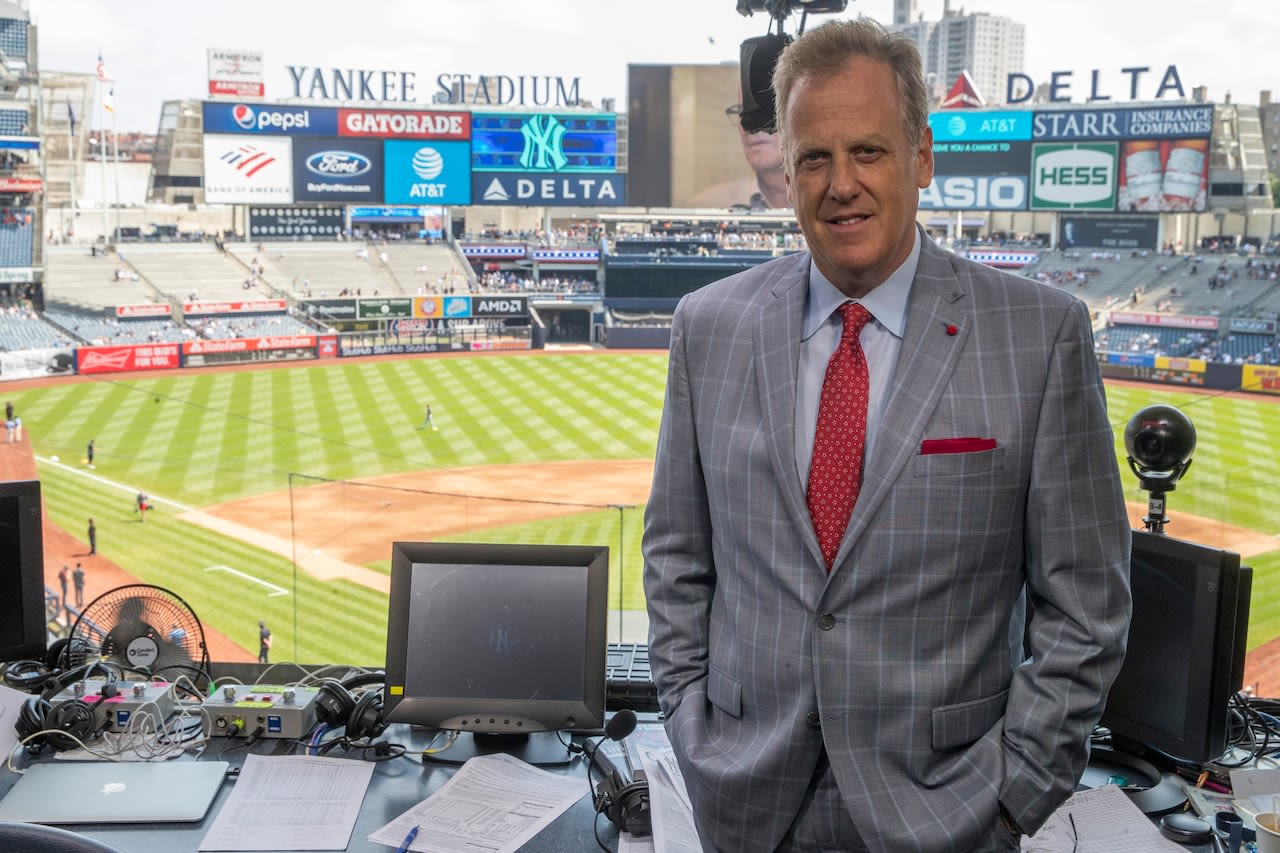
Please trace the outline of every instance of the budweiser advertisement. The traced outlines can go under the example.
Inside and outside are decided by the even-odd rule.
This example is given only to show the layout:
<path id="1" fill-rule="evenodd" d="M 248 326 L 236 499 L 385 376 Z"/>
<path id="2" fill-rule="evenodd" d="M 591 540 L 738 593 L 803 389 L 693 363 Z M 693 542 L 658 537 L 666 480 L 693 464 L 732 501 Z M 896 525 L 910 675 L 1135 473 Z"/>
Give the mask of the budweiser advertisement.
<path id="1" fill-rule="evenodd" d="M 181 345 L 177 343 L 122 346 L 96 346 L 80 347 L 76 349 L 76 372 L 80 374 L 111 373 L 118 372 L 175 368 L 181 367 Z"/>

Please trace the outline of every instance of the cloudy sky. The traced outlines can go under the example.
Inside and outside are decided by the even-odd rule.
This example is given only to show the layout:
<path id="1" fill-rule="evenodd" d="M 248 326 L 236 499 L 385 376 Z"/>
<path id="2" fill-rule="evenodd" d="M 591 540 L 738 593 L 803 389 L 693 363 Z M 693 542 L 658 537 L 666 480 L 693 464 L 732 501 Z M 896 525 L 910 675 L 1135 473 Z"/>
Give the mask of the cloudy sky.
<path id="1" fill-rule="evenodd" d="M 441 73 L 532 75 L 580 79 L 579 96 L 597 103 L 608 96 L 625 105 L 627 63 L 715 63 L 736 61 L 741 39 L 766 33 L 769 21 L 762 12 L 746 18 L 736 12 L 737 0 L 381 0 L 360 4 L 330 0 L 223 0 L 215 5 L 153 0 L 27 0 L 39 32 L 39 63 L 44 70 L 93 72 L 100 51 L 114 81 L 117 129 L 155 131 L 162 100 L 201 96 L 207 89 L 206 48 L 262 51 L 268 99 L 289 97 L 294 90 L 285 66 L 388 70 L 415 74 L 419 101 L 428 101 Z M 950 3 L 953 10 L 990 12 L 1023 22 L 1028 30 L 1026 72 L 1039 84 L 1053 71 L 1073 71 L 1073 99 L 1085 99 L 1091 72 L 1098 69 L 1104 89 L 1127 101 L 1127 77 L 1120 68 L 1143 65 L 1152 69 L 1141 97 L 1154 98 L 1156 82 L 1168 66 L 1175 65 L 1185 88 L 1207 85 L 1211 100 L 1256 103 L 1261 89 L 1280 89 L 1280 67 L 1271 61 L 1280 35 L 1280 19 L 1256 0 L 1125 0 L 976 0 Z M 844 15 L 862 14 L 891 22 L 893 0 L 850 0 Z M 917 10 L 928 21 L 940 18 L 945 0 L 917 0 Z M 787 32 L 796 32 L 799 14 L 786 20 Z"/>

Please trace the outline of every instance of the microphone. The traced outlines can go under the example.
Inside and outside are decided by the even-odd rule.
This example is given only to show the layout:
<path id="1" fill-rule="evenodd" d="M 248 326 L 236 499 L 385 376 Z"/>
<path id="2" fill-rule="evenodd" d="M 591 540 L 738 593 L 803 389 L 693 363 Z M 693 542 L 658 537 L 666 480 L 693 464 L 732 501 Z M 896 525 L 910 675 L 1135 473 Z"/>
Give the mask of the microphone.
<path id="1" fill-rule="evenodd" d="M 605 735 L 583 749 L 589 758 L 591 768 L 597 769 L 603 775 L 592 795 L 597 814 L 603 812 L 618 829 L 634 836 L 647 836 L 651 834 L 651 826 L 648 784 L 642 773 L 634 772 L 626 745 L 622 743 L 626 769 L 620 768 L 599 749 L 605 740 L 621 742 L 635 730 L 638 721 L 632 709 L 620 709 L 605 725 Z"/>

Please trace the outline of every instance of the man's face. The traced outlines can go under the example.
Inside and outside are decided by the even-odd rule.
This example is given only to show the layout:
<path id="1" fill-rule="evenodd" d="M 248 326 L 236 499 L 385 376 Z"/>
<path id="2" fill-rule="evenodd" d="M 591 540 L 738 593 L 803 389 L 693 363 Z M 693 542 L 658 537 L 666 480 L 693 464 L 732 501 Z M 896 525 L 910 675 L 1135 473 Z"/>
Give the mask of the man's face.
<path id="1" fill-rule="evenodd" d="M 757 173 L 782 170 L 783 165 L 780 137 L 777 133 L 758 132 L 752 133 L 745 130 L 739 121 L 738 129 L 746 161 L 751 169 Z"/>
<path id="2" fill-rule="evenodd" d="M 927 127 L 918 145 L 911 145 L 904 128 L 900 101 L 891 68 L 885 63 L 857 56 L 830 78 L 803 78 L 796 83 L 784 108 L 789 138 L 787 173 L 788 192 L 800 226 L 819 269 L 845 294 L 859 297 L 884 281 L 909 255 L 913 245 L 919 189 L 929 186 L 933 171 L 932 136 Z"/>

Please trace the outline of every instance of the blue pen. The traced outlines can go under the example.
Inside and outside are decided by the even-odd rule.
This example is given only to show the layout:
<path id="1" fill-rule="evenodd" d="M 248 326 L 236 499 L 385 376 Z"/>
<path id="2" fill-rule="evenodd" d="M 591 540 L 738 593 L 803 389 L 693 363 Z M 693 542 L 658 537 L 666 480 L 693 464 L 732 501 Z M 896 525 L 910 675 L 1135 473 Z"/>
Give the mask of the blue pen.
<path id="1" fill-rule="evenodd" d="M 411 828 L 398 848 L 397 847 L 396 853 L 405 853 L 410 850 L 410 846 L 418 833 L 419 827 L 415 825 L 415 826 Z"/>

